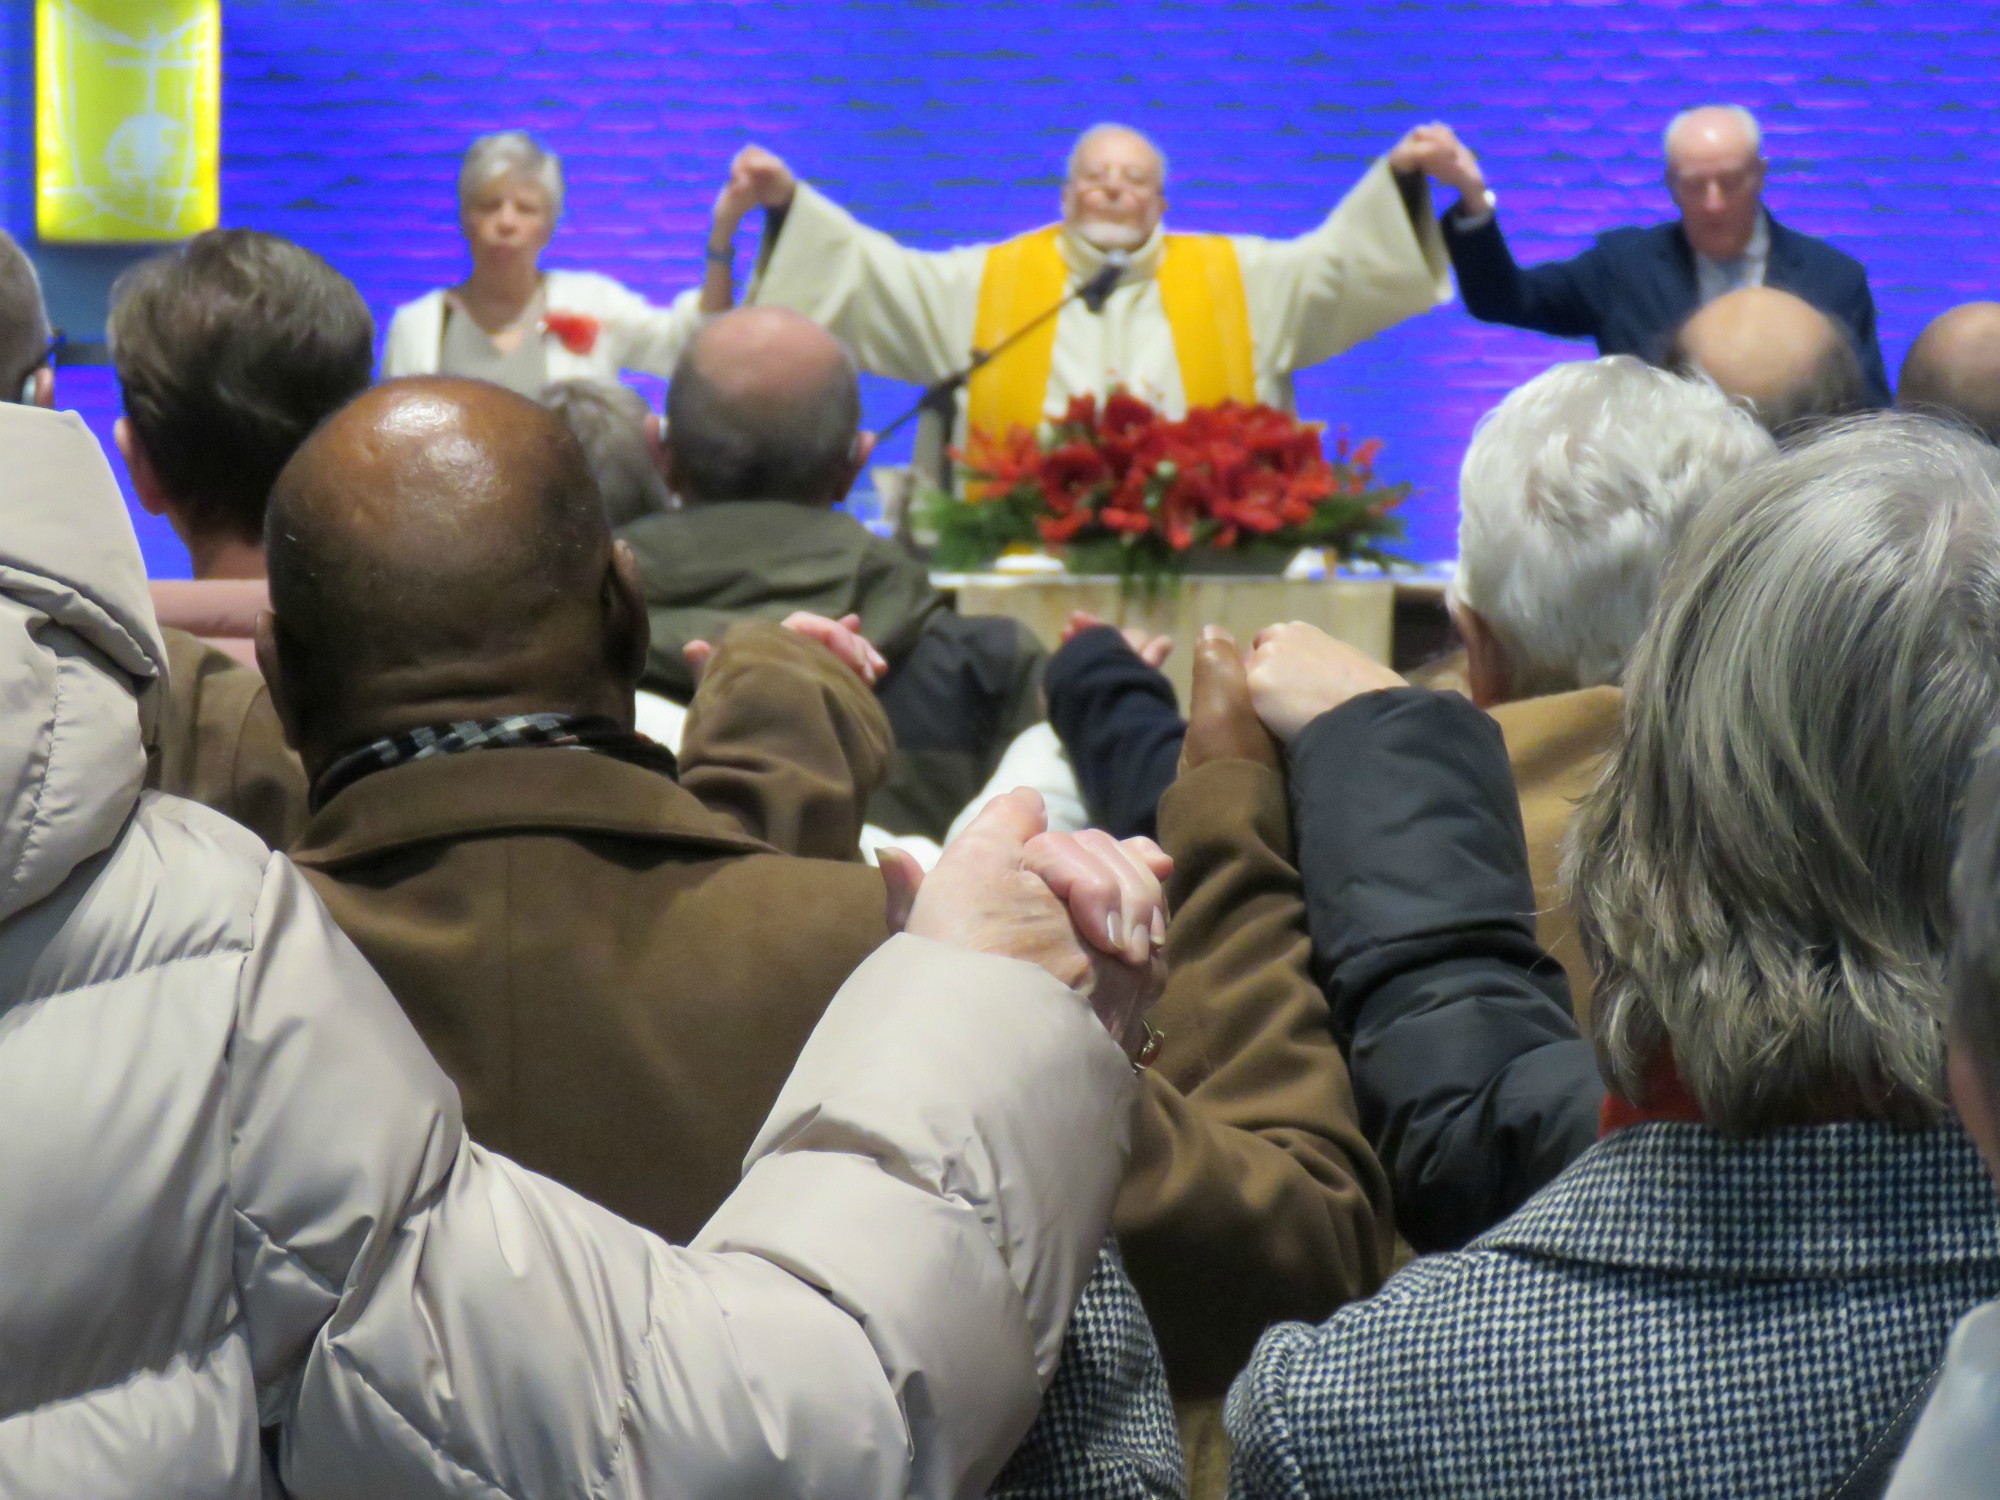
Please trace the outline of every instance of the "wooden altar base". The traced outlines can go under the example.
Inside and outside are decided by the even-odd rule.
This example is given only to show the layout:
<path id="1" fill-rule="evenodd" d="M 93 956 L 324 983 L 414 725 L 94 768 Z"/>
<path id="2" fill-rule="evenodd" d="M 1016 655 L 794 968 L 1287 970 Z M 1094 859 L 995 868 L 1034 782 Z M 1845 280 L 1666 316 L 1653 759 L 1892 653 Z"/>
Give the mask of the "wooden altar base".
<path id="1" fill-rule="evenodd" d="M 932 582 L 955 595 L 961 613 L 1005 615 L 1020 620 L 1053 652 L 1072 611 L 1082 610 L 1119 626 L 1132 625 L 1173 636 L 1177 647 L 1164 668 L 1184 706 L 1190 689 L 1192 646 L 1202 625 L 1224 624 L 1245 647 L 1264 625 L 1296 619 L 1314 624 L 1385 663 L 1391 658 L 1396 586 L 1387 579 L 1305 581 L 1266 577 L 1189 577 L 1150 600 L 1136 589 L 1123 598 L 1116 578 L 1061 574 L 1027 575 L 936 573 Z"/>

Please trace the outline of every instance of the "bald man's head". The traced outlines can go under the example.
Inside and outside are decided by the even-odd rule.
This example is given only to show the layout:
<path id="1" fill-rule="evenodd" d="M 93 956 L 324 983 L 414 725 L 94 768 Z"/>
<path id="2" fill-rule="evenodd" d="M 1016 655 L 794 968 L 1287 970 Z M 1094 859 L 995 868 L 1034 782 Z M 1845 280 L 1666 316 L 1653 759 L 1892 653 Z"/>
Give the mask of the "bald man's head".
<path id="1" fill-rule="evenodd" d="M 673 486 L 689 504 L 761 499 L 830 506 L 844 496 L 868 450 L 860 435 L 860 397 L 855 365 L 843 347 L 821 327 L 797 313 L 777 307 L 752 307 L 726 313 L 698 333 L 679 361 L 668 393 L 666 445 Z"/>
<path id="2" fill-rule="evenodd" d="M 1922 409 L 1960 419 L 1979 431 L 1990 442 L 2000 443 L 2000 302 L 1973 302 L 1950 309 L 1929 323 L 1910 349 L 1900 372 L 1896 399 L 1898 407 Z"/>
<path id="3" fill-rule="evenodd" d="M 484 382 L 424 377 L 387 383 L 364 393 L 321 426 L 286 465 L 272 491 L 265 536 L 274 624 L 258 646 L 289 734 L 314 775 L 331 755 L 381 735 L 453 720 L 546 711 L 600 714 L 630 723 L 632 691 L 645 650 L 644 615 L 627 557 L 615 552 L 584 454 L 564 423 L 535 403 Z"/>
<path id="4" fill-rule="evenodd" d="M 1864 408 L 1867 399 L 1859 360 L 1842 326 L 1802 299 L 1774 288 L 1752 287 L 1730 293 L 1705 306 L 1683 325 L 1674 341 L 1670 363 L 1679 370 L 1704 374 L 1727 394 L 1748 402 L 1768 431 L 1781 436 L 1810 423 Z"/>

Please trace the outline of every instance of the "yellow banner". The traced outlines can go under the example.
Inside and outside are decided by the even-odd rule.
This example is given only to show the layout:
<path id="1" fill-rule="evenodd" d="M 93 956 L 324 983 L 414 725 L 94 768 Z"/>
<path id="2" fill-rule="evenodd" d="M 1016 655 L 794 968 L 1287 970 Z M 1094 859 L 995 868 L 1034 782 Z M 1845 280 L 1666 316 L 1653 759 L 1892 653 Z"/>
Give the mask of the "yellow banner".
<path id="1" fill-rule="evenodd" d="M 218 219 L 221 43 L 220 0 L 36 0 L 37 96 L 37 231 L 42 240 L 61 242 L 137 242 L 177 240 L 216 226 Z"/>

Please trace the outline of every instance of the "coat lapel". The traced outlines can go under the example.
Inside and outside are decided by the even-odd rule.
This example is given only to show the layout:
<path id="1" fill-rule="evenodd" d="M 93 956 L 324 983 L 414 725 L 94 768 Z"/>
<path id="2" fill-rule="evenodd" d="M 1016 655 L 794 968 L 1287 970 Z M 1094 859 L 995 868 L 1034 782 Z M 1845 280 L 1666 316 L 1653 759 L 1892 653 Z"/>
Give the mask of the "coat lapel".
<path id="1" fill-rule="evenodd" d="M 1680 224 L 1676 221 L 1668 226 L 1660 245 L 1663 282 L 1671 288 L 1674 310 L 1662 342 L 1669 343 L 1679 328 L 1700 306 L 1700 295 L 1694 255 Z"/>
<path id="2" fill-rule="evenodd" d="M 1766 213 L 1769 239 L 1764 285 L 1802 296 L 1807 296 L 1808 280 L 1802 263 L 1801 248 L 1802 237 L 1786 229 Z"/>

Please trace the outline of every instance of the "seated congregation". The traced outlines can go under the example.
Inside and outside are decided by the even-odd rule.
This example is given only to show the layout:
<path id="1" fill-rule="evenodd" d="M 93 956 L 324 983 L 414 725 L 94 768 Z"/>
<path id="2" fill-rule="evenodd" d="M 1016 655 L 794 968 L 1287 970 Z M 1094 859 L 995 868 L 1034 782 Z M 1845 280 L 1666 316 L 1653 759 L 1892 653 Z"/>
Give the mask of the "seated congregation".
<path id="1" fill-rule="evenodd" d="M 1940 317 L 1904 364 L 1900 412 L 1868 413 L 1852 351 L 1815 310 L 1759 288 L 1718 299 L 1682 329 L 1668 370 L 1623 355 L 1556 366 L 1505 397 L 1463 456 L 1456 659 L 1405 676 L 1302 623 L 1198 638 L 1186 714 L 1158 667 L 1170 645 L 1083 619 L 1051 655 L 1012 622 L 961 616 L 915 558 L 835 509 L 869 454 L 853 360 L 816 324 L 769 307 L 711 316 L 687 336 L 662 423 L 629 391 L 575 380 L 530 397 L 462 376 L 373 380 L 374 323 L 351 283 L 299 245 L 229 229 L 142 264 L 113 293 L 118 461 L 188 548 L 194 580 L 149 584 L 108 458 L 61 402 L 33 269 L 0 240 L 0 375 L 36 402 L 0 406 L 10 470 L 0 577 L 8 883 L 0 901 L 0 1129 L 16 1146 L 0 1205 L 0 1492 L 10 1496 L 1101 1496 L 1922 1495 L 1977 1492 L 2000 1452 L 2000 795 L 2000 311 L 1977 304 Z"/>

